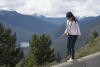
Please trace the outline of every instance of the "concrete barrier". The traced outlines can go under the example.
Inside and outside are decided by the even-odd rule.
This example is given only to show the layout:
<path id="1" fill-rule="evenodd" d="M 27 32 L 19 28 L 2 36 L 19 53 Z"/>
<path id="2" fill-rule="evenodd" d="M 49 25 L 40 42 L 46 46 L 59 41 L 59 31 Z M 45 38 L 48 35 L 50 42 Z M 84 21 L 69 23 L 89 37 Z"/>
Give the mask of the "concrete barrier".
<path id="1" fill-rule="evenodd" d="M 87 56 L 83 57 L 74 61 L 74 62 L 67 63 L 67 62 L 60 64 L 52 66 L 50 67 L 100 67 L 100 52 Z"/>

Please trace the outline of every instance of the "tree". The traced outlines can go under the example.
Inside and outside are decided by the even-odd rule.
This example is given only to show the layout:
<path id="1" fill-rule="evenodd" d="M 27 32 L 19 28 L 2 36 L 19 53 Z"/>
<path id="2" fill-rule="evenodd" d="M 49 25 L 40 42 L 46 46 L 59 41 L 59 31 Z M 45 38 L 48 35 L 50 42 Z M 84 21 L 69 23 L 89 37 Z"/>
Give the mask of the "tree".
<path id="1" fill-rule="evenodd" d="M 23 58 L 23 52 L 20 47 L 16 48 L 15 43 L 16 45 L 16 33 L 12 34 L 11 31 L 11 30 L 9 27 L 6 31 L 6 28 L 5 30 L 2 24 L 0 22 L 0 67 L 3 65 L 5 65 L 5 67 L 15 67 L 16 65 L 20 60 L 21 59 Z"/>
<path id="2" fill-rule="evenodd" d="M 54 61 L 56 59 L 54 51 L 55 50 L 51 48 L 51 42 L 50 35 L 46 35 L 44 32 L 40 37 L 36 34 L 35 33 L 32 37 L 32 39 L 33 40 L 29 41 L 30 44 L 29 48 L 30 46 L 30 51 L 29 55 L 25 61 L 24 60 L 23 67 L 33 67 L 34 66 L 35 67 L 43 65 L 47 62 L 47 63 L 50 62 Z"/>
<path id="3" fill-rule="evenodd" d="M 93 32 L 93 38 L 94 38 L 98 37 L 98 33 L 95 29 Z"/>
<path id="4" fill-rule="evenodd" d="M 88 44 L 90 42 L 94 42 L 94 39 L 98 37 L 98 33 L 95 29 L 92 33 L 92 34 L 91 38 L 86 41 L 85 44 Z"/>

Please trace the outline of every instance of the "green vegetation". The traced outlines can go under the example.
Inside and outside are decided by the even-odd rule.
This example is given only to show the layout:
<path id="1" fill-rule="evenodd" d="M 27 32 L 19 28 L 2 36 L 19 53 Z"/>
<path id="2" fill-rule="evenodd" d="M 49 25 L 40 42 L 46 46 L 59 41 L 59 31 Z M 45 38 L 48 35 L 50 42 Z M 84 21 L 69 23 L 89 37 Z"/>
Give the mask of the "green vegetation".
<path id="1" fill-rule="evenodd" d="M 100 37 L 98 35 L 98 31 L 97 33 L 95 29 L 93 32 L 92 38 L 91 36 L 90 40 L 88 40 L 86 41 L 86 45 L 80 49 L 78 51 L 76 54 L 76 58 L 78 58 L 82 57 L 87 56 L 94 53 L 100 52 Z"/>
<path id="2" fill-rule="evenodd" d="M 29 47 L 30 51 L 29 52 L 29 56 L 24 60 L 25 61 L 21 60 L 24 56 L 23 50 L 19 47 L 16 47 L 16 33 L 12 34 L 11 31 L 12 30 L 8 28 L 7 30 L 5 29 L 4 28 L 2 24 L 0 22 L 0 67 L 34 67 L 32 66 L 36 67 L 40 67 L 42 66 L 49 67 L 47 66 L 52 64 L 48 64 L 56 60 L 57 59 L 56 57 L 56 53 L 55 55 L 54 50 L 55 49 L 51 48 L 52 39 L 51 41 L 50 35 L 47 35 L 44 33 L 40 36 L 36 34 L 35 33 L 32 37 L 32 40 L 29 41 L 30 45 Z"/>
<path id="3" fill-rule="evenodd" d="M 55 54 L 54 53 L 54 49 L 51 48 L 51 42 L 50 35 L 47 35 L 43 33 L 40 37 L 36 34 L 34 34 L 31 41 L 29 41 L 30 45 L 29 47 L 30 49 L 29 55 L 25 61 L 23 63 L 23 67 L 34 67 L 32 66 L 37 67 L 45 66 L 47 62 L 48 63 L 49 63 L 55 60 L 56 58 Z"/>
<path id="4" fill-rule="evenodd" d="M 16 48 L 15 43 L 16 45 L 16 33 L 15 33 L 11 35 L 11 30 L 9 29 L 5 30 L 2 24 L 0 22 L 0 67 L 15 67 L 18 62 L 20 62 L 20 61 L 23 57 L 23 52 L 20 47 Z"/>

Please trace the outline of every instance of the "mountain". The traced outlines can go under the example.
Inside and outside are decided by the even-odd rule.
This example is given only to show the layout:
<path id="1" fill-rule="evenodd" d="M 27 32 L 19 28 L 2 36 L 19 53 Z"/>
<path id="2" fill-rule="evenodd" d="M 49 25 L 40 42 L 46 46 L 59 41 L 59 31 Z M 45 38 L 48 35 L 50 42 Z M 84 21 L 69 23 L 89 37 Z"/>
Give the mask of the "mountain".
<path id="1" fill-rule="evenodd" d="M 34 16 L 28 15 L 23 15 L 18 13 L 14 11 L 0 11 L 0 20 L 10 24 L 12 24 L 25 29 L 35 32 L 40 33 L 44 32 L 48 32 L 52 30 L 56 27 L 56 25 L 48 23 L 48 22 L 43 19 L 38 18 Z M 1 15 L 1 13 L 2 13 L 2 14 Z"/>
<path id="2" fill-rule="evenodd" d="M 33 16 L 43 19 L 46 21 L 48 21 L 48 22 L 53 24 L 58 25 L 60 26 L 61 24 L 66 23 L 66 18 L 64 17 L 46 17 L 42 15 L 36 13 L 34 14 L 33 15 Z"/>
<path id="3" fill-rule="evenodd" d="M 26 29 L 21 28 L 15 25 L 3 22 L 2 22 L 4 26 L 6 29 L 11 28 L 13 34 L 14 33 L 16 32 L 17 38 L 17 42 L 24 42 L 25 40 L 25 42 L 29 41 L 32 37 L 32 34 L 35 33 Z"/>
<path id="4" fill-rule="evenodd" d="M 7 29 L 9 26 L 12 30 L 12 32 L 16 32 L 17 33 L 17 37 L 19 41 L 29 41 L 27 40 L 31 39 L 33 33 L 38 33 L 39 34 L 44 33 L 42 32 L 48 33 L 57 27 L 57 25 L 50 23 L 44 19 L 42 19 L 39 17 L 31 15 L 25 15 L 18 13 L 15 11 L 10 11 L 0 10 L 0 20 L 4 25 Z"/>
<path id="5" fill-rule="evenodd" d="M 58 17 L 60 18 L 53 17 L 55 18 L 51 17 L 48 17 L 44 19 L 50 23 L 57 25 L 61 26 L 59 25 L 66 23 L 66 18 L 64 17 Z"/>

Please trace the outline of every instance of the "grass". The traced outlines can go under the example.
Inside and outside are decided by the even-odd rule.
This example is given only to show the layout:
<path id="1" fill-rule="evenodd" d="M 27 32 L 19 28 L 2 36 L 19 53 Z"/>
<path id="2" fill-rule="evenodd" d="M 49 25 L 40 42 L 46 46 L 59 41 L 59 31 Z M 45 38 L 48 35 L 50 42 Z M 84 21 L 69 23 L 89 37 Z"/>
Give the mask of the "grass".
<path id="1" fill-rule="evenodd" d="M 77 59 L 82 57 L 90 55 L 94 53 L 100 52 L 100 37 L 97 37 L 97 38 L 89 41 L 83 48 L 79 49 L 76 53 L 76 57 Z"/>

